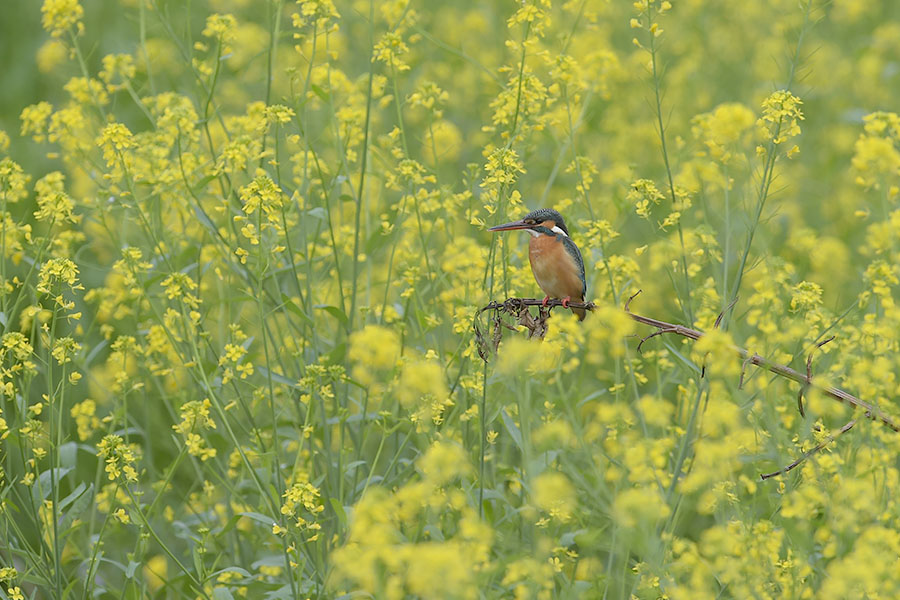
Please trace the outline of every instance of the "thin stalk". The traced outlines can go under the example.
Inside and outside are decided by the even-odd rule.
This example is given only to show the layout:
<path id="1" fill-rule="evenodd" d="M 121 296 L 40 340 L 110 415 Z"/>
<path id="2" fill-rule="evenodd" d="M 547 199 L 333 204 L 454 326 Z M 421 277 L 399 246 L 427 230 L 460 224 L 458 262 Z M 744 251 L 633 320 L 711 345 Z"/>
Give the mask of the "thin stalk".
<path id="1" fill-rule="evenodd" d="M 56 477 L 59 466 L 59 448 L 54 438 L 60 435 L 58 429 L 62 426 L 61 422 L 54 424 L 54 413 L 52 405 L 54 393 L 52 360 L 53 362 L 52 352 L 56 333 L 57 311 L 55 307 L 50 321 L 46 360 L 47 391 L 50 405 L 49 410 L 50 439 L 54 441 L 50 445 L 50 469 L 51 487 L 53 547 L 54 557 L 54 585 L 56 590 L 57 598 L 62 598 L 61 549 L 59 541 L 58 521 L 59 485 Z"/>
<path id="2" fill-rule="evenodd" d="M 674 210 L 677 200 L 667 147 L 665 128 L 662 115 L 661 84 L 657 62 L 656 34 L 650 30 L 650 44 L 651 64 L 654 89 L 656 116 L 657 124 L 672 206 Z M 687 268 L 686 253 L 683 230 L 680 218 L 678 219 L 677 228 L 681 250 L 681 261 L 684 280 L 684 297 L 681 301 L 682 306 L 689 323 L 693 326 L 694 320 L 691 304 L 691 287 Z"/>
<path id="3" fill-rule="evenodd" d="M 361 164 L 356 199 L 353 257 L 351 301 L 350 302 L 350 311 L 348 317 L 348 329 L 352 331 L 356 308 L 358 285 L 359 255 L 361 220 L 361 216 L 363 209 L 363 195 L 368 157 L 368 146 L 370 127 L 374 67 L 371 59 L 374 52 L 374 0 L 369 1 L 369 33 L 370 51 L 366 106 L 364 126 L 364 135 L 361 153 Z"/>
<path id="4" fill-rule="evenodd" d="M 757 205 L 754 220 L 750 228 L 730 296 L 732 302 L 737 297 L 745 270 L 747 261 L 752 244 L 768 195 L 771 183 L 774 177 L 774 167 L 777 157 L 777 145 L 773 142 L 779 136 L 782 125 L 783 117 L 777 123 L 773 139 L 768 142 L 766 160 L 759 187 Z M 800 54 L 804 38 L 810 26 L 810 15 L 812 0 L 807 0 L 803 22 L 791 61 L 787 82 L 785 89 L 789 91 L 793 85 L 800 58 Z"/>
<path id="5" fill-rule="evenodd" d="M 480 448 L 479 479 L 479 517 L 483 517 L 484 483 L 485 458 L 486 448 L 486 410 L 487 388 L 487 361 L 483 366 L 483 388 L 479 413 L 480 429 L 481 433 Z"/>
<path id="6" fill-rule="evenodd" d="M 269 47 L 267 53 L 267 71 L 265 93 L 265 102 L 266 106 L 270 106 L 273 77 L 273 73 L 276 63 L 278 44 L 278 39 L 280 32 L 282 5 L 282 0 L 277 0 L 273 3 L 267 3 L 270 11 L 274 10 L 274 21 L 270 33 Z M 261 148 L 263 156 L 267 147 L 267 132 L 263 132 Z M 259 165 L 260 169 L 264 163 L 265 157 L 261 156 Z M 273 19 L 270 12 L 270 22 Z"/>

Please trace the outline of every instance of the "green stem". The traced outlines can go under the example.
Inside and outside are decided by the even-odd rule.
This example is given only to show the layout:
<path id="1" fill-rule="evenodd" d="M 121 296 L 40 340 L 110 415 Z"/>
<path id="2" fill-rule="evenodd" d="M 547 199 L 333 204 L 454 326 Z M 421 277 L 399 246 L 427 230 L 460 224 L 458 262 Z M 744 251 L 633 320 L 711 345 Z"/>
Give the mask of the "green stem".
<path id="1" fill-rule="evenodd" d="M 359 253 L 361 221 L 361 215 L 363 211 L 363 196 L 368 157 L 368 146 L 370 127 L 374 67 L 371 59 L 374 53 L 374 0 L 369 1 L 369 31 L 370 53 L 366 103 L 366 109 L 364 127 L 364 135 L 361 153 L 361 163 L 359 179 L 356 197 L 356 209 L 355 214 L 351 302 L 348 318 L 348 329 L 352 331 L 355 317 L 358 288 Z"/>
<path id="2" fill-rule="evenodd" d="M 657 63 L 656 33 L 650 30 L 650 44 L 651 64 L 654 87 L 655 102 L 657 125 L 669 189 L 671 203 L 674 211 L 677 201 L 673 177 L 667 147 L 665 128 L 662 115 L 661 94 L 660 88 L 661 84 Z M 693 325 L 694 321 L 691 304 L 691 289 L 687 266 L 686 253 L 683 230 L 681 222 L 683 218 L 678 218 L 677 229 L 681 250 L 681 261 L 684 280 L 684 296 L 681 300 L 682 307 L 689 323 Z"/>
<path id="3" fill-rule="evenodd" d="M 767 146 L 766 160 L 757 196 L 757 205 L 754 220 L 750 228 L 730 296 L 729 302 L 736 300 L 745 271 L 746 264 L 755 234 L 768 196 L 771 183 L 774 178 L 774 168 L 778 153 L 778 148 L 774 141 L 779 137 L 783 122 L 783 116 L 776 125 L 775 131 Z M 789 91 L 793 85 L 800 58 L 800 54 L 804 38 L 810 26 L 810 15 L 812 0 L 808 0 L 805 10 L 803 22 L 791 61 L 787 83 L 784 89 Z M 727 323 L 727 315 L 722 325 Z"/>

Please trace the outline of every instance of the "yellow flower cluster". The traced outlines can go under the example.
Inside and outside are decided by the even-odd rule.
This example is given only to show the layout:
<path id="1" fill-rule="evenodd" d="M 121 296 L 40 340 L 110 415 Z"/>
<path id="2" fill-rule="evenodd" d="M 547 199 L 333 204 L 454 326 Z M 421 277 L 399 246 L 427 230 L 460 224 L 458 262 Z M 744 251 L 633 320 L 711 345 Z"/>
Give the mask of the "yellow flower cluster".
<path id="1" fill-rule="evenodd" d="M 108 434 L 97 445 L 98 453 L 105 461 L 105 471 L 109 480 L 114 481 L 123 475 L 127 483 L 136 483 L 138 479 L 138 473 L 134 466 L 136 462 L 136 457 L 132 449 L 118 434 Z"/>
<path id="2" fill-rule="evenodd" d="M 802 101 L 786 89 L 774 92 L 763 101 L 762 108 L 762 116 L 756 121 L 763 138 L 777 145 L 782 143 L 800 134 L 799 122 L 805 118 L 801 109 Z"/>
<path id="3" fill-rule="evenodd" d="M 44 0 L 41 8 L 43 28 L 49 32 L 55 38 L 60 37 L 69 33 L 73 32 L 73 27 L 79 33 L 83 32 L 83 25 L 81 21 L 84 11 L 78 0 Z"/>

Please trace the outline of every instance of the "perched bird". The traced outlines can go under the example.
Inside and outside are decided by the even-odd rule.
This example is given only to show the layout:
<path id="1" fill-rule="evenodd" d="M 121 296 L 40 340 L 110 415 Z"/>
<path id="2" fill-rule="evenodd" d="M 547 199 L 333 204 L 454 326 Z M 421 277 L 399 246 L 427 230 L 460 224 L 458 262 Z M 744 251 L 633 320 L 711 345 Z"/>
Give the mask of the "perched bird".
<path id="1" fill-rule="evenodd" d="M 586 287 L 584 264 L 579 249 L 569 237 L 568 230 L 560 213 L 551 209 L 543 208 L 532 211 L 521 220 L 508 223 L 490 228 L 489 231 L 525 230 L 531 235 L 529 246 L 529 259 L 535 279 L 546 295 L 542 302 L 545 307 L 550 298 L 561 299 L 563 306 L 567 308 L 570 301 L 584 302 Z M 580 308 L 571 308 L 581 321 L 585 318 L 585 310 Z"/>

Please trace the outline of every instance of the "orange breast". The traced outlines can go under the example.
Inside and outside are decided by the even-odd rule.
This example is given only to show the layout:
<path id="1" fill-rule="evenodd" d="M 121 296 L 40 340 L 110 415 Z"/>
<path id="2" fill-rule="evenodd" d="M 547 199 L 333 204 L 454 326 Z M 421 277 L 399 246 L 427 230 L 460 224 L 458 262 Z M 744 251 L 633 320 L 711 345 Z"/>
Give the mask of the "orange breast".
<path id="1" fill-rule="evenodd" d="M 555 236 L 541 235 L 531 239 L 529 245 L 529 258 L 535 278 L 544 293 L 552 298 L 564 298 L 568 296 L 574 301 L 583 301 L 582 294 L 583 286 L 579 275 L 580 271 L 574 259 L 566 250 L 562 242 L 558 241 Z"/>

